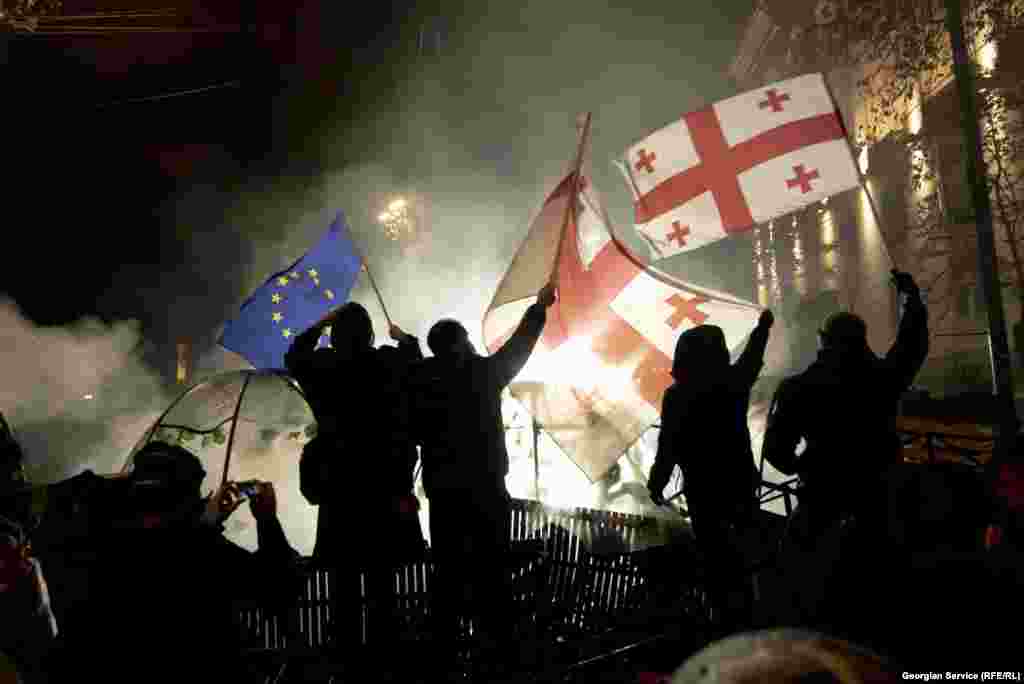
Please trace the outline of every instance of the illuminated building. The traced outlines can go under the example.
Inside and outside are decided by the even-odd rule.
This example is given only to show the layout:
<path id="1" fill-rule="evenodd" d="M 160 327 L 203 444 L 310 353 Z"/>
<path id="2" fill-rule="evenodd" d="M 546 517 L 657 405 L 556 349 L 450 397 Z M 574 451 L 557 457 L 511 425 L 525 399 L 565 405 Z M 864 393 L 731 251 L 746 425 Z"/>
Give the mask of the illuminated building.
<path id="1" fill-rule="evenodd" d="M 760 0 L 747 20 L 730 72 L 741 91 L 809 72 L 824 72 L 851 137 L 853 149 L 882 224 L 877 231 L 869 198 L 862 188 L 830 198 L 826 203 L 774 221 L 774 226 L 759 226 L 755 241 L 754 269 L 763 305 L 781 306 L 787 298 L 836 290 L 843 305 L 865 316 L 871 329 L 873 320 L 896 315 L 894 296 L 883 312 L 864 299 L 865 285 L 885 277 L 888 250 L 893 264 L 912 273 L 927 293 L 932 339 L 929 366 L 937 370 L 951 365 L 951 358 L 969 354 L 984 363 L 987 358 L 987 315 L 978 283 L 974 225 L 968 209 L 971 203 L 965 178 L 959 103 L 949 67 L 939 66 L 913 74 L 917 84 L 906 100 L 890 102 L 870 101 L 860 80 L 886 79 L 886 70 L 862 58 L 873 30 L 900 9 L 893 0 L 870 4 L 829 0 Z M 971 43 L 974 61 L 980 69 L 979 92 L 1005 89 L 1020 81 L 1024 40 L 983 40 L 979 29 Z M 1020 298 L 1008 290 L 1004 297 L 1009 324 L 1020 320 Z M 894 138 L 902 132 L 920 136 L 928 152 L 912 150 Z M 996 236 L 1002 263 L 1008 261 L 1007 246 L 996 216 Z M 925 0 L 920 11 L 942 17 L 941 0 Z M 892 340 L 872 337 L 872 347 L 883 351 Z M 927 171 L 926 181 L 914 184 L 914 168 Z M 1002 281 L 1014 281 L 1013 269 L 1003 265 Z M 923 207 L 938 220 L 921 221 Z M 873 140 L 866 140 L 866 130 L 874 131 Z"/>

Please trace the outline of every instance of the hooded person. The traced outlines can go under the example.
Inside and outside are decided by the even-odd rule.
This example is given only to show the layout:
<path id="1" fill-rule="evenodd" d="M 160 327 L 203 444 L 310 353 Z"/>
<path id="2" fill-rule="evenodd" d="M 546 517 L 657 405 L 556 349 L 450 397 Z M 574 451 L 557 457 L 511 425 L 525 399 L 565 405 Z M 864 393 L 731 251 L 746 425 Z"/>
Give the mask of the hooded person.
<path id="1" fill-rule="evenodd" d="M 647 487 L 655 503 L 664 503 L 664 490 L 675 467 L 681 467 L 687 506 L 698 546 L 704 556 L 707 575 L 715 584 L 712 589 L 720 606 L 738 601 L 730 599 L 731 589 L 743 573 L 743 556 L 736 551 L 737 536 L 750 527 L 757 507 L 756 490 L 760 482 L 754 463 L 747 420 L 751 391 L 763 366 L 765 351 L 774 317 L 771 311 L 765 310 L 739 358 L 732 366 L 724 334 L 718 326 L 700 325 L 684 332 L 677 342 L 672 371 L 675 382 L 666 390 L 663 401 L 658 446 Z M 729 620 L 748 620 L 750 596 L 744 596 L 742 605 L 730 610 Z"/>
<path id="2" fill-rule="evenodd" d="M 395 566 L 422 556 L 425 547 L 414 490 L 414 470 L 418 454 L 409 432 L 408 395 L 404 385 L 412 363 L 423 359 L 418 340 L 392 324 L 390 334 L 400 345 L 375 348 L 372 321 L 365 307 L 350 301 L 296 338 L 284 359 L 287 368 L 302 389 L 317 422 L 317 435 L 304 449 L 300 467 L 300 489 L 310 503 L 319 507 L 314 558 L 348 577 L 342 581 L 349 591 L 336 593 L 343 606 L 336 622 L 338 642 L 360 643 L 362 638 L 359 572 L 371 569 L 370 641 L 390 640 L 396 624 L 392 616 L 396 609 L 392 573 Z M 331 347 L 316 349 L 317 343 L 329 325 Z M 354 516 L 362 521 L 351 525 Z"/>

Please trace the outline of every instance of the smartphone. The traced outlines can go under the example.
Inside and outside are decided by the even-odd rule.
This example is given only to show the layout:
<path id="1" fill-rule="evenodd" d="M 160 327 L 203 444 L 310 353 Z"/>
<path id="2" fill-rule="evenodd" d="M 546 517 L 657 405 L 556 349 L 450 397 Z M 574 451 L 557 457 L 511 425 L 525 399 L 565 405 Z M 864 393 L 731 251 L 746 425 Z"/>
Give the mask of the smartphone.
<path id="1" fill-rule="evenodd" d="M 240 494 L 243 499 L 248 499 L 257 495 L 260 490 L 260 482 L 253 480 L 255 481 L 245 481 L 236 483 Z"/>

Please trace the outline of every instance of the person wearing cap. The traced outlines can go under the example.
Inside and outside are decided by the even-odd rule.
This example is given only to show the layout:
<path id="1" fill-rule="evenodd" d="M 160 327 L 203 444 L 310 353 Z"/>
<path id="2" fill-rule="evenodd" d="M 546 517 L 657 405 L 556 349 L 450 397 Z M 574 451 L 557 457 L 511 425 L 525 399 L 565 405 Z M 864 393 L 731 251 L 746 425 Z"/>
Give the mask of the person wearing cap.
<path id="1" fill-rule="evenodd" d="M 94 515 L 88 539 L 96 559 L 89 571 L 88 587 L 64 632 L 59 657 L 54 659 L 55 681 L 153 682 L 227 680 L 233 677 L 236 653 L 241 644 L 233 608 L 236 601 L 258 599 L 263 603 L 296 588 L 298 555 L 289 544 L 278 519 L 273 485 L 263 481 L 248 501 L 257 525 L 258 549 L 254 554 L 223 537 L 225 521 L 245 500 L 238 486 L 229 482 L 205 500 L 199 493 L 206 472 L 197 457 L 180 446 L 151 441 L 135 455 L 130 477 L 95 488 L 95 496 L 108 500 L 104 515 Z"/>

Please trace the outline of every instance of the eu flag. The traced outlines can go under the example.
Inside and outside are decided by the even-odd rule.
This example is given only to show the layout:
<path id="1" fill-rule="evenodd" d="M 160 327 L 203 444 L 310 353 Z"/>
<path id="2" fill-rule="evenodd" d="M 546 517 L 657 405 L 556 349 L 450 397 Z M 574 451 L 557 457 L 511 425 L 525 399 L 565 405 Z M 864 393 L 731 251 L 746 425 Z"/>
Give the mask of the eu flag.
<path id="1" fill-rule="evenodd" d="M 295 336 L 306 330 L 347 299 L 363 265 L 351 237 L 343 214 L 339 213 L 329 229 L 314 247 L 287 269 L 270 277 L 243 305 L 238 316 L 226 324 L 219 344 L 245 357 L 257 369 L 282 369 L 284 357 Z"/>

